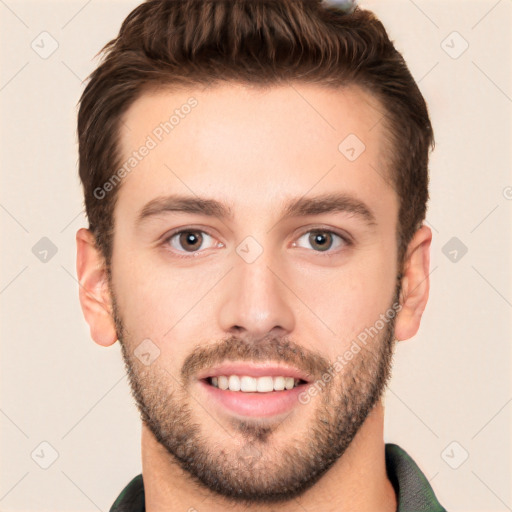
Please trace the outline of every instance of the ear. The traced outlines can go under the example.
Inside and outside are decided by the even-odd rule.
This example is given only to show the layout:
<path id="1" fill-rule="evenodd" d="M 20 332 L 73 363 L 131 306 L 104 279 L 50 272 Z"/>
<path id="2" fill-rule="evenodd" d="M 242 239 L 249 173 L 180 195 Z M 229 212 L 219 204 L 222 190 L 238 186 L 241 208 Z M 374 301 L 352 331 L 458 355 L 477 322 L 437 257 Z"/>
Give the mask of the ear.
<path id="1" fill-rule="evenodd" d="M 103 346 L 109 346 L 117 341 L 117 335 L 112 313 L 112 304 L 104 258 L 96 246 L 94 236 L 88 229 L 82 228 L 76 233 L 77 253 L 77 273 L 79 284 L 79 298 L 84 316 L 90 328 L 91 336 L 96 343 Z"/>
<path id="2" fill-rule="evenodd" d="M 429 292 L 429 278 L 430 248 L 432 237 L 432 233 L 429 227 L 423 225 L 414 235 L 407 248 L 404 264 L 400 302 L 402 307 L 397 317 L 395 328 L 395 335 L 397 340 L 405 340 L 410 338 L 416 334 L 419 328 L 422 315 L 427 303 Z"/>

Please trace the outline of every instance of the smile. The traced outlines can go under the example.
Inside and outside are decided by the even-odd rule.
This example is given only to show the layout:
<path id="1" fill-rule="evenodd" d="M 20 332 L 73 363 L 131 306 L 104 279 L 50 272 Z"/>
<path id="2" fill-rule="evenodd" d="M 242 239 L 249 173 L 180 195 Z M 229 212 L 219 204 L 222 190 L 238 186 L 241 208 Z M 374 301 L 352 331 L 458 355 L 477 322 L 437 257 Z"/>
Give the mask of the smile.
<path id="1" fill-rule="evenodd" d="M 299 400 L 299 396 L 312 382 L 311 376 L 297 368 L 285 366 L 278 364 L 261 364 L 228 362 L 219 366 L 205 371 L 197 376 L 200 387 L 205 394 L 205 402 L 209 408 L 217 409 L 221 414 L 233 414 L 246 417 L 268 417 L 290 413 L 294 407 L 303 406 Z"/>
<path id="2" fill-rule="evenodd" d="M 238 391 L 243 392 L 249 392 L 266 393 L 276 391 L 290 390 L 299 385 L 305 383 L 304 380 L 291 377 L 279 376 L 267 376 L 257 377 L 232 375 L 228 376 L 211 377 L 207 379 L 208 383 L 222 390 Z"/>

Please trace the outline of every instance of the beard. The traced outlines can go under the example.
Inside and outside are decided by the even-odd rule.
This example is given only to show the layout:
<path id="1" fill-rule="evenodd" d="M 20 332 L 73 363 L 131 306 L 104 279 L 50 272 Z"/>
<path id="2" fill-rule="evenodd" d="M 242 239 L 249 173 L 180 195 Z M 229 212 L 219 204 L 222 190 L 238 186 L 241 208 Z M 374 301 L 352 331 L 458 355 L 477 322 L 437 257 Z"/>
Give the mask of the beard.
<path id="1" fill-rule="evenodd" d="M 212 414 L 191 394 L 190 385 L 195 374 L 227 360 L 248 361 L 278 361 L 301 369 L 317 380 L 332 372 L 333 363 L 317 352 L 304 349 L 286 337 L 267 336 L 256 341 L 232 336 L 219 342 L 196 347 L 184 361 L 179 376 L 175 376 L 155 362 L 146 367 L 132 354 L 136 344 L 125 328 L 111 287 L 114 318 L 131 389 L 143 422 L 169 454 L 170 460 L 190 475 L 197 484 L 232 501 L 247 506 L 257 503 L 278 503 L 296 498 L 312 487 L 345 452 L 376 403 L 380 400 L 390 376 L 394 345 L 395 314 L 368 344 L 362 345 L 350 361 L 345 361 L 342 370 L 323 385 L 316 398 L 307 404 L 302 403 L 295 406 L 290 414 L 300 414 L 300 407 L 314 408 L 307 427 L 299 432 L 292 425 L 266 419 L 232 417 L 228 426 L 217 423 L 219 432 L 231 437 L 225 443 L 213 442 L 201 419 Z M 281 428 L 281 436 L 289 429 L 291 434 L 277 445 L 274 434 Z M 398 284 L 393 304 L 398 304 L 400 289 Z"/>

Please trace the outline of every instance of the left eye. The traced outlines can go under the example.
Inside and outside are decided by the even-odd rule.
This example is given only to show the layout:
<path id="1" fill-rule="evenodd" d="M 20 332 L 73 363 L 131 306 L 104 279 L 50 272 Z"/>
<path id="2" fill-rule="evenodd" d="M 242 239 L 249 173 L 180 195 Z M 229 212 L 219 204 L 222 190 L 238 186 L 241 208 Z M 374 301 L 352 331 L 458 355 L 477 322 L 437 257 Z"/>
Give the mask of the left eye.
<path id="1" fill-rule="evenodd" d="M 318 252 L 325 252 L 334 247 L 334 249 L 347 244 L 347 241 L 341 236 L 331 231 L 327 230 L 317 230 L 319 229 L 309 231 L 301 236 L 296 243 L 292 245 L 297 246 L 300 241 L 306 238 L 307 243 L 309 243 L 313 248 L 318 250 Z M 335 239 L 332 237 L 339 239 L 337 246 L 335 243 Z"/>

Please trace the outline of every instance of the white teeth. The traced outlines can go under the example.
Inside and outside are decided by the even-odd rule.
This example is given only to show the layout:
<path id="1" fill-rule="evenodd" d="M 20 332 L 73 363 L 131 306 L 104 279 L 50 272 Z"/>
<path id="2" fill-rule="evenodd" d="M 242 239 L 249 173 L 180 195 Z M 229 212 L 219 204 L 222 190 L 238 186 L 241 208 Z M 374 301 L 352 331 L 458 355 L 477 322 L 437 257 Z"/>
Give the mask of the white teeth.
<path id="1" fill-rule="evenodd" d="M 260 392 L 269 392 L 273 391 L 274 388 L 273 383 L 273 378 L 269 376 L 270 377 L 261 377 L 257 379 L 257 391 Z"/>
<path id="2" fill-rule="evenodd" d="M 256 378 L 248 376 L 229 375 L 231 376 L 220 376 L 211 378 L 211 384 L 215 387 L 217 387 L 222 390 L 249 392 L 266 392 L 287 390 L 291 390 L 299 383 L 299 379 L 295 379 L 292 377 L 276 376 L 278 377 L 267 376 Z"/>
<path id="3" fill-rule="evenodd" d="M 240 390 L 246 392 L 253 392 L 257 391 L 257 379 L 249 376 L 242 376 L 240 380 L 241 381 Z"/>
<path id="4" fill-rule="evenodd" d="M 284 390 L 285 388 L 285 378 L 283 377 L 274 377 L 274 390 Z"/>
<path id="5" fill-rule="evenodd" d="M 240 383 L 240 379 L 239 377 L 235 375 L 231 375 L 230 377 L 229 375 L 229 390 L 234 391 L 240 391 L 241 386 Z"/>
<path id="6" fill-rule="evenodd" d="M 227 390 L 229 387 L 229 382 L 227 377 L 225 376 L 219 376 L 218 379 L 218 387 L 222 390 Z"/>

